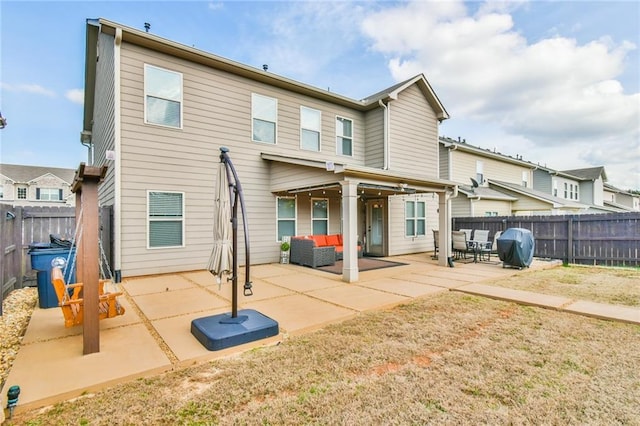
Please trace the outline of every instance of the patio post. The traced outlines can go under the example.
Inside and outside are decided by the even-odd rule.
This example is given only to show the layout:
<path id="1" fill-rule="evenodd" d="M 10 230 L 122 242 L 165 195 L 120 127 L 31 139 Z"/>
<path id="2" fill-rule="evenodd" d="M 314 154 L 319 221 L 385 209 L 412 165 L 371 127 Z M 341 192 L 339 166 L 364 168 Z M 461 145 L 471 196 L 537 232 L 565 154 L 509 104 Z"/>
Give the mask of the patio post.
<path id="1" fill-rule="evenodd" d="M 438 192 L 439 216 L 439 249 L 438 266 L 448 266 L 448 260 L 451 255 L 451 208 L 450 193 L 446 191 Z"/>
<path id="2" fill-rule="evenodd" d="M 343 247 L 344 247 L 343 258 L 343 272 L 342 280 L 346 282 L 357 282 L 359 273 L 358 267 L 357 238 L 357 220 L 358 216 L 357 201 L 357 182 L 349 181 L 341 181 L 342 191 Z"/>

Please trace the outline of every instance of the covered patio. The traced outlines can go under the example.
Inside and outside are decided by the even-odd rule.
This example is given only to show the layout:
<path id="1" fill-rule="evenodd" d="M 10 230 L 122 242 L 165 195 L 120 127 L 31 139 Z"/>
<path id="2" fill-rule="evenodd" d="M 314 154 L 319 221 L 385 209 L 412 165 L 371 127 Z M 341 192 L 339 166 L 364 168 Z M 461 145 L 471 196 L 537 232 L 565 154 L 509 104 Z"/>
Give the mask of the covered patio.
<path id="1" fill-rule="evenodd" d="M 342 280 L 346 282 L 357 282 L 359 278 L 357 245 L 364 244 L 365 255 L 384 256 L 404 255 L 412 252 L 411 248 L 400 248 L 396 241 L 402 238 L 389 232 L 392 225 L 404 227 L 405 219 L 403 209 L 401 215 L 391 216 L 389 203 L 392 197 L 431 194 L 433 202 L 432 209 L 437 218 L 437 223 L 428 223 L 426 227 L 439 229 L 439 246 L 442 250 L 438 260 L 439 266 L 447 266 L 447 260 L 451 255 L 451 215 L 450 198 L 457 196 L 457 186 L 454 182 L 425 176 L 410 175 L 377 168 L 334 163 L 282 155 L 261 153 L 262 160 L 271 161 L 271 191 L 274 195 L 284 197 L 295 197 L 301 195 L 308 199 L 321 198 L 340 202 L 340 221 L 330 224 L 330 233 L 342 233 L 344 243 L 344 257 L 342 275 Z M 423 241 L 432 241 L 430 229 L 424 229 Z M 369 209 L 368 201 L 372 201 L 371 206 L 379 211 Z M 414 252 L 425 251 L 417 248 Z"/>

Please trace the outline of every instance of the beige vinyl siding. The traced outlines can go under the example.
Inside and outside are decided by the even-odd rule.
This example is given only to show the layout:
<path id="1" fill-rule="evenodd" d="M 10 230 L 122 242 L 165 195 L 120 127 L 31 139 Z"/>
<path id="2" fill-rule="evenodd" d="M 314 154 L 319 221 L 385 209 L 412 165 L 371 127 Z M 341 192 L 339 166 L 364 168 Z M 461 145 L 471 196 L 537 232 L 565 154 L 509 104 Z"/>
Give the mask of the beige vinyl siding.
<path id="1" fill-rule="evenodd" d="M 96 65 L 96 89 L 94 107 L 94 122 L 92 126 L 92 140 L 94 144 L 94 164 L 98 166 L 108 165 L 107 175 L 99 187 L 99 201 L 102 206 L 113 205 L 115 196 L 115 163 L 106 159 L 106 150 L 115 150 L 115 109 L 114 96 L 115 92 L 114 71 L 114 37 L 103 33 L 99 33 L 99 59 Z"/>
<path id="2" fill-rule="evenodd" d="M 398 95 L 398 99 L 389 103 L 390 112 L 390 146 L 390 170 L 401 171 L 405 173 L 414 173 L 433 178 L 437 178 L 438 162 L 438 122 L 435 114 L 424 95 L 419 89 L 417 85 L 412 85 Z"/>
<path id="3" fill-rule="evenodd" d="M 434 194 L 417 194 L 413 195 L 397 195 L 389 197 L 388 208 L 388 256 L 430 251 L 434 250 L 432 229 L 438 229 L 438 197 Z M 424 236 L 412 237 L 405 236 L 405 201 L 425 201 L 426 213 L 426 233 Z"/>
<path id="4" fill-rule="evenodd" d="M 338 180 L 333 172 L 327 172 L 326 170 L 317 168 L 296 166 L 290 164 L 276 163 L 271 164 L 270 176 L 271 180 L 270 191 L 277 192 L 292 189 L 304 188 L 312 185 L 316 186 L 324 184 L 336 184 Z"/>
<path id="5" fill-rule="evenodd" d="M 121 96 L 122 124 L 122 275 L 129 276 L 202 269 L 206 266 L 213 242 L 212 233 L 214 223 L 211 214 L 214 194 L 215 174 L 219 161 L 219 146 L 227 146 L 243 187 L 249 225 L 252 265 L 278 261 L 279 251 L 275 236 L 276 217 L 275 198 L 269 178 L 270 162 L 260 159 L 261 152 L 289 155 L 301 155 L 323 161 L 344 162 L 345 157 L 336 155 L 335 136 L 335 116 L 339 115 L 354 120 L 354 157 L 349 159 L 350 164 L 364 164 L 364 117 L 360 112 L 297 95 L 253 81 L 136 46 L 122 44 L 122 67 Z M 183 130 L 143 124 L 144 108 L 143 73 L 144 63 L 183 73 Z M 147 249 L 146 194 L 148 190 L 185 192 L 185 248 Z M 277 145 L 264 144 L 251 141 L 251 92 L 278 99 Z M 322 151 L 318 153 L 300 150 L 300 105 L 322 110 Z M 244 264 L 242 221 L 240 220 L 240 263 Z M 332 230 L 338 215 L 333 214 L 334 203 L 330 201 Z M 298 181 L 298 171 L 291 170 L 290 179 Z"/>
<path id="6" fill-rule="evenodd" d="M 322 198 L 320 197 L 309 197 L 307 193 L 299 193 L 296 198 L 297 200 L 297 213 L 298 217 L 297 228 L 297 235 L 312 235 L 311 209 L 311 198 Z M 329 202 L 329 234 L 337 234 L 341 232 L 340 207 L 341 199 L 333 197 L 326 197 Z M 273 232 L 275 237 L 275 228 Z"/>
<path id="7" fill-rule="evenodd" d="M 497 212 L 498 216 L 506 216 L 511 215 L 511 204 L 509 201 L 489 200 L 480 200 L 476 201 L 472 201 L 473 216 L 485 216 L 487 212 Z"/>
<path id="8" fill-rule="evenodd" d="M 365 166 L 377 168 L 382 168 L 384 165 L 384 110 L 381 108 L 377 108 L 366 113 L 365 118 L 366 139 L 364 148 L 365 154 Z"/>
<path id="9" fill-rule="evenodd" d="M 439 148 L 439 172 L 438 174 L 440 179 L 444 179 L 451 180 L 450 174 L 449 159 L 450 155 L 450 150 L 441 146 Z"/>
<path id="10" fill-rule="evenodd" d="M 471 209 L 471 202 L 464 194 L 460 194 L 456 197 L 451 199 L 451 213 L 452 217 L 468 217 L 472 216 Z"/>
<path id="11" fill-rule="evenodd" d="M 470 178 L 476 179 L 476 161 L 482 161 L 483 165 L 484 180 L 490 179 L 522 185 L 522 172 L 530 170 L 525 167 L 496 160 L 491 158 L 479 156 L 471 153 L 464 152 L 460 150 L 451 150 L 453 168 L 451 178 L 453 181 L 468 185 L 471 184 Z"/>

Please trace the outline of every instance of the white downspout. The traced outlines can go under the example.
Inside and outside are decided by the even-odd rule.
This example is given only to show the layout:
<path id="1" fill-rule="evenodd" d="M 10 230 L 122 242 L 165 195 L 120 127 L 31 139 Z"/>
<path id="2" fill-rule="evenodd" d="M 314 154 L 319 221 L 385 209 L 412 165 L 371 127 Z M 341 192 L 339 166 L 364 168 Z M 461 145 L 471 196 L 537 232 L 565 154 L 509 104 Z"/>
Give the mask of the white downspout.
<path id="1" fill-rule="evenodd" d="M 119 282 L 121 278 L 121 267 L 122 251 L 121 242 L 122 234 L 121 199 L 122 195 L 121 186 L 121 166 L 122 162 L 121 157 L 121 96 L 120 92 L 121 80 L 121 54 L 122 32 L 122 28 L 116 28 L 114 43 L 114 135 L 115 165 L 114 176 L 115 180 L 114 197 L 114 228 L 113 232 L 114 238 L 114 266 L 113 266 L 117 281 Z"/>
<path id="2" fill-rule="evenodd" d="M 383 170 L 389 170 L 389 163 L 390 165 L 389 156 L 389 116 L 388 118 L 389 113 L 388 106 L 381 100 L 379 100 L 379 105 L 384 109 L 383 116 Z"/>

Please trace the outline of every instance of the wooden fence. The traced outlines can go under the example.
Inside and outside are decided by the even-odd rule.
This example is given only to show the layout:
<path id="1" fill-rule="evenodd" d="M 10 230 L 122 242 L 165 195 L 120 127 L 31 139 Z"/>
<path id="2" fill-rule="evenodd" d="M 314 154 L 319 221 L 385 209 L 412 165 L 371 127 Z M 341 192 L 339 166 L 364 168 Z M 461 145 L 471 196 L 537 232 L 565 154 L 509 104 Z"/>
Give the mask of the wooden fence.
<path id="1" fill-rule="evenodd" d="M 453 218 L 453 229 L 490 229 L 490 235 L 508 228 L 523 228 L 531 231 L 535 240 L 534 257 L 560 259 L 567 263 L 590 265 L 617 266 L 627 266 L 636 267 L 640 266 L 640 212 L 551 216 L 541 216 L 477 217 Z"/>
<path id="2" fill-rule="evenodd" d="M 75 207 L 55 207 L 13 206 L 5 204 L 0 204 L 0 277 L 1 281 L 0 302 L 12 290 L 35 284 L 30 261 L 29 248 L 33 243 L 50 242 L 50 235 L 55 234 L 64 239 L 73 239 L 75 232 Z M 100 209 L 100 222 L 102 245 L 110 265 L 111 263 L 111 227 L 112 219 L 111 208 L 104 207 Z"/>

